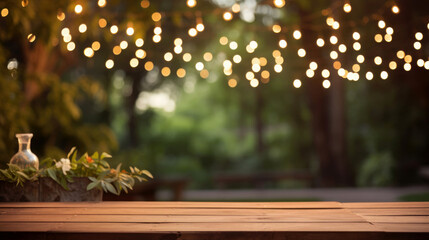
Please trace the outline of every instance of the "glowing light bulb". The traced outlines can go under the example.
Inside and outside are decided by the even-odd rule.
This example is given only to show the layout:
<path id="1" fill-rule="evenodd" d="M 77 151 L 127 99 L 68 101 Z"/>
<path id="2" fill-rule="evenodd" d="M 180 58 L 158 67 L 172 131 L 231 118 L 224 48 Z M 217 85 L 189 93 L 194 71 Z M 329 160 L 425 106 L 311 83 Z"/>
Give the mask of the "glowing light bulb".
<path id="1" fill-rule="evenodd" d="M 378 56 L 377 55 L 374 59 L 374 63 L 377 65 L 381 65 L 382 63 L 382 58 Z"/>
<path id="2" fill-rule="evenodd" d="M 300 88 L 302 85 L 301 81 L 299 79 L 295 79 L 293 82 L 293 86 L 296 88 Z"/>
<path id="3" fill-rule="evenodd" d="M 219 40 L 220 44 L 222 45 L 226 45 L 228 42 L 228 38 L 224 36 L 222 36 Z"/>
<path id="4" fill-rule="evenodd" d="M 78 29 L 80 33 L 82 33 L 86 32 L 87 28 L 86 24 L 80 24 L 79 28 Z"/>
<path id="5" fill-rule="evenodd" d="M 335 21 L 332 17 L 328 17 L 326 20 L 326 24 L 329 26 L 333 26 L 333 25 Z"/>
<path id="6" fill-rule="evenodd" d="M 274 66 L 274 71 L 278 73 L 280 73 L 283 69 L 283 67 L 281 65 L 277 64 Z"/>
<path id="7" fill-rule="evenodd" d="M 100 28 L 105 28 L 107 26 L 107 22 L 104 18 L 100 18 L 98 22 Z"/>
<path id="8" fill-rule="evenodd" d="M 204 68 L 204 64 L 201 62 L 197 62 L 195 66 L 196 70 L 199 71 L 203 70 Z"/>
<path id="9" fill-rule="evenodd" d="M 75 6 L 74 10 L 76 14 L 80 14 L 83 10 L 83 9 L 82 5 L 79 4 L 75 5 Z"/>
<path id="10" fill-rule="evenodd" d="M 398 14 L 400 11 L 399 7 L 395 5 L 391 7 L 393 8 L 391 9 L 394 14 Z"/>
<path id="11" fill-rule="evenodd" d="M 340 44 L 338 48 L 341 53 L 343 53 L 347 51 L 347 47 L 343 44 Z"/>
<path id="12" fill-rule="evenodd" d="M 154 12 L 151 16 L 152 20 L 155 22 L 156 22 L 160 21 L 162 16 L 161 15 L 159 12 Z"/>
<path id="13" fill-rule="evenodd" d="M 416 40 L 421 41 L 423 38 L 423 34 L 421 32 L 417 32 L 415 35 Z"/>
<path id="14" fill-rule="evenodd" d="M 1 11 L 1 16 L 4 17 L 5 17 L 9 14 L 9 10 L 7 8 L 3 8 Z M 62 21 L 61 19 L 60 21 Z"/>
<path id="15" fill-rule="evenodd" d="M 28 41 L 30 42 L 34 42 L 36 40 L 36 36 L 34 34 L 30 33 L 27 37 Z M 69 35 L 67 35 L 71 37 L 70 38 L 72 37 Z"/>
<path id="16" fill-rule="evenodd" d="M 241 8 L 239 3 L 234 3 L 236 4 L 233 4 L 231 8 L 232 12 L 236 13 L 240 12 Z"/>
<path id="17" fill-rule="evenodd" d="M 144 67 L 146 71 L 151 71 L 152 70 L 154 66 L 152 62 L 151 61 L 147 61 L 144 66 Z"/>
<path id="18" fill-rule="evenodd" d="M 140 49 L 138 49 L 138 51 L 137 49 L 135 53 L 136 57 L 137 57 L 141 59 L 144 59 L 146 55 L 146 52 L 144 50 Z"/>
<path id="19" fill-rule="evenodd" d="M 331 44 L 335 45 L 336 44 L 338 43 L 338 38 L 335 36 L 331 36 L 330 39 Z"/>
<path id="20" fill-rule="evenodd" d="M 121 49 L 126 49 L 128 46 L 128 42 L 124 40 L 125 41 L 121 41 L 120 46 Z"/>
<path id="21" fill-rule="evenodd" d="M 238 46 L 237 42 L 233 41 L 231 41 L 229 45 L 230 49 L 235 50 L 239 47 Z"/>
<path id="22" fill-rule="evenodd" d="M 233 16 L 231 12 L 228 11 L 224 12 L 223 17 L 223 18 L 225 21 L 229 21 L 232 20 Z"/>
<path id="23" fill-rule="evenodd" d="M 405 56 L 405 52 L 401 50 L 400 49 L 397 53 L 397 56 L 399 59 L 403 59 Z"/>
<path id="24" fill-rule="evenodd" d="M 250 81 L 250 85 L 255 88 L 259 85 L 259 81 L 257 79 L 253 79 Z"/>
<path id="25" fill-rule="evenodd" d="M 322 82 L 322 86 L 326 89 L 330 87 L 331 85 L 330 81 L 329 80 L 325 80 Z"/>
<path id="26" fill-rule="evenodd" d="M 336 59 L 338 58 L 338 53 L 335 51 L 331 51 L 330 54 L 331 59 L 335 60 Z"/>
<path id="27" fill-rule="evenodd" d="M 315 74 L 315 72 L 311 69 L 307 69 L 306 74 L 307 77 L 309 78 L 313 78 Z"/>
<path id="28" fill-rule="evenodd" d="M 187 0 L 187 6 L 191 8 L 195 7 L 197 3 L 196 0 Z"/>
<path id="29" fill-rule="evenodd" d="M 170 52 L 166 52 L 164 55 L 164 60 L 168 62 L 172 60 L 173 58 L 173 54 Z"/>
<path id="30" fill-rule="evenodd" d="M 106 6 L 106 0 L 100 0 L 98 1 L 98 5 L 101 9 L 102 8 Z"/>
<path id="31" fill-rule="evenodd" d="M 237 81 L 234 79 L 229 79 L 228 82 L 228 86 L 231 88 L 235 88 L 237 85 Z"/>
<path id="32" fill-rule="evenodd" d="M 323 69 L 325 70 L 322 70 L 321 74 L 323 78 L 328 78 L 330 75 L 330 73 L 328 69 Z"/>
<path id="33" fill-rule="evenodd" d="M 272 27 L 272 31 L 275 33 L 280 33 L 281 31 L 281 26 L 277 24 L 274 24 Z"/>
<path id="34" fill-rule="evenodd" d="M 164 67 L 161 69 L 161 73 L 164 77 L 168 77 L 171 73 L 171 71 L 169 67 Z"/>
<path id="35" fill-rule="evenodd" d="M 161 36 L 159 35 L 154 35 L 152 38 L 153 42 L 158 43 L 161 41 Z"/>
<path id="36" fill-rule="evenodd" d="M 242 59 L 240 55 L 236 54 L 238 55 L 234 55 L 233 60 L 235 63 L 240 63 Z"/>
<path id="37" fill-rule="evenodd" d="M 355 42 L 353 45 L 353 49 L 356 51 L 359 51 L 361 48 L 361 44 L 359 42 Z"/>
<path id="38" fill-rule="evenodd" d="M 318 64 L 316 62 L 312 62 L 309 64 L 309 68 L 312 70 L 316 70 L 318 68 Z"/>
<path id="39" fill-rule="evenodd" d="M 250 71 L 245 74 L 245 78 L 250 81 L 250 80 L 254 79 L 255 76 L 253 72 Z"/>
<path id="40" fill-rule="evenodd" d="M 100 42 L 96 41 L 94 41 L 91 46 L 91 47 L 94 51 L 98 51 L 99 50 L 101 45 L 100 46 Z"/>
<path id="41" fill-rule="evenodd" d="M 208 62 L 209 62 L 213 59 L 213 55 L 209 52 L 205 52 L 203 56 L 203 59 Z"/>
<path id="42" fill-rule="evenodd" d="M 318 38 L 316 42 L 317 46 L 322 47 L 323 47 L 325 43 L 323 39 L 322 38 Z"/>
<path id="43" fill-rule="evenodd" d="M 358 32 L 354 32 L 352 36 L 355 41 L 356 39 L 356 41 L 360 39 L 360 34 Z"/>
<path id="44" fill-rule="evenodd" d="M 128 27 L 126 31 L 126 32 L 128 36 L 132 36 L 134 33 L 134 28 L 132 27 Z"/>
<path id="45" fill-rule="evenodd" d="M 297 51 L 299 52 L 297 52 L 299 57 L 305 57 L 306 53 L 306 51 L 302 48 Z"/>
<path id="46" fill-rule="evenodd" d="M 335 21 L 334 22 L 332 25 L 332 28 L 336 30 L 340 28 L 340 26 L 339 22 Z"/>
<path id="47" fill-rule="evenodd" d="M 108 69 L 112 69 L 114 66 L 114 61 L 112 59 L 108 59 L 105 63 L 106 68 Z"/>
<path id="48" fill-rule="evenodd" d="M 417 60 L 417 64 L 419 67 L 423 67 L 425 63 L 423 59 L 419 59 Z"/>
<path id="49" fill-rule="evenodd" d="M 286 48 L 287 47 L 287 43 L 286 40 L 282 39 L 279 41 L 279 46 L 282 48 Z"/>
<path id="50" fill-rule="evenodd" d="M 395 32 L 394 31 L 392 27 L 388 27 L 387 29 L 386 27 L 386 33 L 390 35 L 391 35 Z"/>
<path id="51" fill-rule="evenodd" d="M 374 76 L 372 72 L 368 71 L 366 74 L 366 79 L 368 80 L 372 80 Z"/>
<path id="52" fill-rule="evenodd" d="M 285 4 L 285 0 L 273 0 L 273 3 L 275 7 L 280 8 L 284 6 Z"/>
<path id="53" fill-rule="evenodd" d="M 299 30 L 295 30 L 293 33 L 293 37 L 297 40 L 301 38 L 302 36 L 301 32 Z"/>
<path id="54" fill-rule="evenodd" d="M 174 49 L 174 51 L 176 54 L 180 54 L 183 50 L 184 49 L 180 46 L 175 46 Z"/>
<path id="55" fill-rule="evenodd" d="M 413 45 L 416 50 L 420 50 L 421 48 L 421 43 L 419 42 L 414 42 L 414 44 Z"/>
<path id="56" fill-rule="evenodd" d="M 186 70 L 182 68 L 180 68 L 176 71 L 176 75 L 180 78 L 182 78 L 186 76 Z"/>
<path id="57" fill-rule="evenodd" d="M 365 59 L 363 55 L 358 55 L 357 58 L 357 62 L 359 63 L 363 63 Z"/>
<path id="58" fill-rule="evenodd" d="M 93 49 L 88 47 L 84 49 L 84 55 L 89 58 L 93 57 L 94 53 Z"/>
<path id="59" fill-rule="evenodd" d="M 186 62 L 190 62 L 192 59 L 192 55 L 190 53 L 187 53 L 183 54 L 183 60 Z"/>
<path id="60" fill-rule="evenodd" d="M 384 36 L 384 40 L 387 42 L 391 42 L 392 40 L 392 35 L 388 34 L 387 34 Z"/>
<path id="61" fill-rule="evenodd" d="M 406 71 L 410 71 L 411 69 L 412 68 L 410 63 L 405 63 L 404 66 L 404 70 Z"/>
<path id="62" fill-rule="evenodd" d="M 69 51 L 73 51 L 75 48 L 75 43 L 73 42 L 69 42 L 67 45 L 67 50 Z"/>
<path id="63" fill-rule="evenodd" d="M 138 47 L 142 47 L 144 44 L 144 40 L 142 38 L 138 38 L 137 40 L 136 38 L 135 45 Z"/>
<path id="64" fill-rule="evenodd" d="M 250 42 L 249 45 L 252 49 L 256 49 L 258 47 L 258 43 L 257 42 L 253 40 L 253 41 Z"/>
<path id="65" fill-rule="evenodd" d="M 194 28 L 190 28 L 188 31 L 188 35 L 192 37 L 195 37 L 197 35 L 198 31 Z"/>
<path id="66" fill-rule="evenodd" d="M 118 27 L 116 25 L 112 25 L 110 29 L 110 31 L 112 34 L 116 34 L 118 31 Z"/>
<path id="67" fill-rule="evenodd" d="M 379 20 L 378 22 L 378 26 L 381 30 L 382 29 L 386 27 L 386 23 L 382 20 Z"/>
<path id="68" fill-rule="evenodd" d="M 344 12 L 348 13 L 351 12 L 352 8 L 350 4 L 349 3 L 345 3 L 343 6 L 343 8 Z"/>
<path id="69" fill-rule="evenodd" d="M 154 30 L 154 34 L 157 34 L 158 35 L 162 33 L 162 28 L 160 27 L 155 27 Z"/>
<path id="70" fill-rule="evenodd" d="M 380 74 L 380 77 L 384 80 L 386 80 L 388 77 L 388 73 L 386 71 L 382 71 Z"/>
<path id="71" fill-rule="evenodd" d="M 136 58 L 132 58 L 130 61 L 130 66 L 133 68 L 137 67 L 139 64 L 139 60 Z"/>
<path id="72" fill-rule="evenodd" d="M 205 27 L 203 23 L 198 23 L 196 26 L 197 31 L 201 32 L 204 31 Z"/>
<path id="73" fill-rule="evenodd" d="M 374 40 L 378 43 L 381 43 L 383 39 L 382 35 L 381 34 L 377 34 L 374 36 Z"/>
<path id="74" fill-rule="evenodd" d="M 63 21 L 65 18 L 66 17 L 64 12 L 60 11 L 59 10 L 57 14 L 57 18 L 59 21 Z M 2 11 L 2 16 L 5 17 L 7 14 L 4 16 L 3 16 L 3 12 L 4 8 Z M 6 7 L 5 9 L 7 10 Z"/>
<path id="75" fill-rule="evenodd" d="M 395 61 L 391 61 L 389 64 L 389 68 L 392 70 L 395 70 L 397 67 L 397 63 Z"/>

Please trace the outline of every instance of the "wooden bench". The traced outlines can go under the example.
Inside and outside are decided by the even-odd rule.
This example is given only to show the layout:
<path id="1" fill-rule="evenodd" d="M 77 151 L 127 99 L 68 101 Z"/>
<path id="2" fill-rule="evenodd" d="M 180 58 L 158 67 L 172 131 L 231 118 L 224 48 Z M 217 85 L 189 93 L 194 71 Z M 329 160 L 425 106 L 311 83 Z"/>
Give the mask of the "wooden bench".
<path id="1" fill-rule="evenodd" d="M 19 203 L 0 203 L 0 239 L 101 239 L 105 240 L 116 239 L 180 239 L 185 240 L 210 239 L 298 239 L 303 240 L 318 239 L 352 240 L 393 239 L 429 239 L 429 202 L 400 203 L 360 203 L 314 202 L 231 203 L 225 202 L 77 202 L 73 203 L 59 202 L 21 202 Z"/>

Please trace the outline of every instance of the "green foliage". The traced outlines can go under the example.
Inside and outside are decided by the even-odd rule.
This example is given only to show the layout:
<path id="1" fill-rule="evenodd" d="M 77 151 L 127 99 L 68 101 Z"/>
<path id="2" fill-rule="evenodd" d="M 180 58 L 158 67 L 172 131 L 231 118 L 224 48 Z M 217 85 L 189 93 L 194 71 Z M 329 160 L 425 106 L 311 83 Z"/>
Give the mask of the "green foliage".
<path id="1" fill-rule="evenodd" d="M 8 168 L 6 169 L 0 169 L 0 181 L 5 181 L 15 183 L 22 186 L 27 181 L 33 181 L 37 180 L 37 179 L 39 172 L 35 169 L 31 167 L 24 169 L 22 169 L 18 166 L 14 164 L 8 164 Z"/>
<path id="2" fill-rule="evenodd" d="M 393 173 L 394 161 L 390 153 L 377 153 L 370 156 L 364 162 L 359 174 L 358 179 L 358 184 L 361 186 L 368 186 L 379 187 L 392 185 L 393 181 Z"/>

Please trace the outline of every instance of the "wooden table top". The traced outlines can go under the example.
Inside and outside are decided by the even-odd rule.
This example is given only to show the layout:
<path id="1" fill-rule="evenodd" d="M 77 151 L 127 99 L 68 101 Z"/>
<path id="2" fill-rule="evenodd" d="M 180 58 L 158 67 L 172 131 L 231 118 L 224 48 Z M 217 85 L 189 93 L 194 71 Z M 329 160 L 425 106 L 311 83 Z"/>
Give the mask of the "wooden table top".
<path id="1" fill-rule="evenodd" d="M 429 202 L 355 203 L 323 202 L 257 202 L 251 203 L 223 202 L 68 202 L 23 202 L 19 203 L 0 203 L 0 239 L 87 239 L 93 237 L 100 239 L 244 239 L 406 239 L 429 239 Z"/>

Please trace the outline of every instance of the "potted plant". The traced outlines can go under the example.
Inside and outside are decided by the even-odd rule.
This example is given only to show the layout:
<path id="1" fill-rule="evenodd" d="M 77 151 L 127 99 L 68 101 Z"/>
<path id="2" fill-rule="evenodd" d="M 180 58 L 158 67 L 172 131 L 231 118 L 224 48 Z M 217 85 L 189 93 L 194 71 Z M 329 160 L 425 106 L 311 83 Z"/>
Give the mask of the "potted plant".
<path id="1" fill-rule="evenodd" d="M 4 194 L 8 194 L 15 201 L 23 200 L 32 201 L 36 198 L 34 188 L 34 182 L 38 182 L 38 196 L 36 201 L 101 201 L 102 197 L 102 191 L 109 192 L 118 195 L 123 191 L 127 193 L 132 190 L 136 180 L 141 182 L 153 177 L 149 171 L 145 170 L 141 170 L 135 167 L 129 167 L 129 171 L 121 168 L 121 163 L 113 169 L 106 160 L 112 157 L 109 154 L 104 152 L 100 154 L 96 152 L 91 155 L 85 153 L 79 157 L 75 147 L 73 147 L 64 159 L 56 160 L 48 157 L 41 162 L 41 166 L 39 170 L 30 167 L 23 169 L 13 164 L 9 164 L 7 169 L 0 169 L 0 180 L 5 182 L 14 183 L 14 190 L 0 189 Z M 4 195 L 1 200 L 8 200 Z M 21 189 L 15 187 L 21 185 Z"/>

